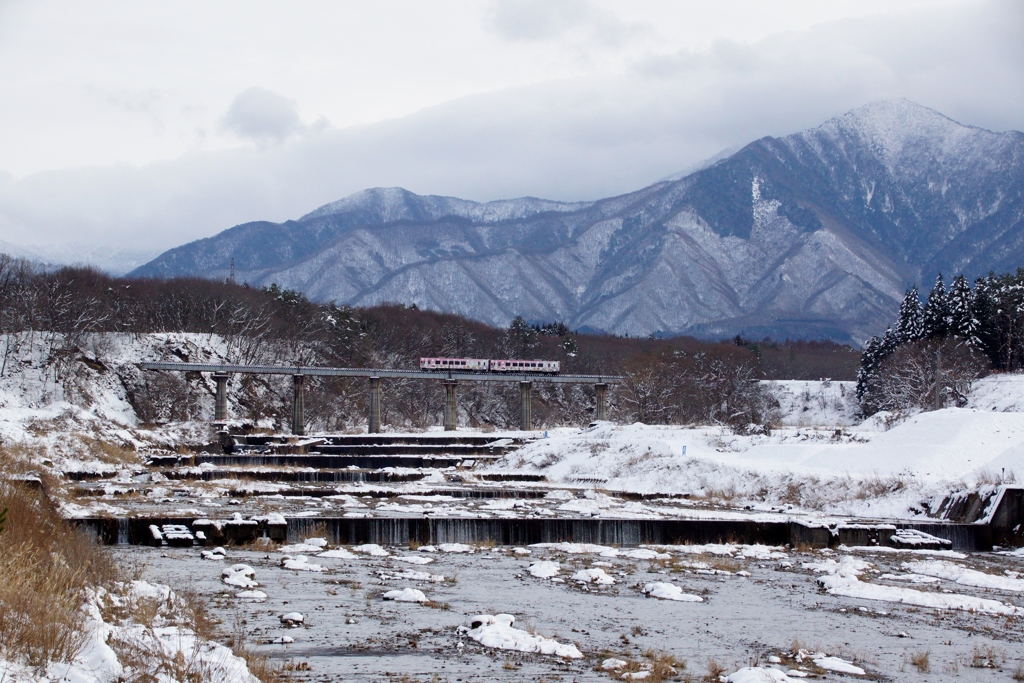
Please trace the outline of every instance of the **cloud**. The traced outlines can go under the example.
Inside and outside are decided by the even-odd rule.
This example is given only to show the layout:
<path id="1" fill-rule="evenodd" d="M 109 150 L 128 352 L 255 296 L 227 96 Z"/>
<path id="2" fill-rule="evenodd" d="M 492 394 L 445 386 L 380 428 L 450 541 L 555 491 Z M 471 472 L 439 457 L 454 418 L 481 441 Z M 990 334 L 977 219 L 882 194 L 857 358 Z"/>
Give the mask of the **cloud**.
<path id="1" fill-rule="evenodd" d="M 258 143 L 279 142 L 301 131 L 303 127 L 294 101 L 266 89 L 254 86 L 240 92 L 231 103 L 220 123 L 222 129 L 232 132 L 238 136 Z"/>
<path id="2" fill-rule="evenodd" d="M 624 21 L 589 0 L 492 0 L 485 17 L 485 27 L 504 39 L 510 41 L 530 42 L 559 40 L 574 34 L 578 40 L 612 48 L 624 48 L 629 42 L 652 35 L 651 27 L 641 22 Z"/>
<path id="3" fill-rule="evenodd" d="M 529 195 L 568 200 L 591 199 L 635 190 L 720 151 L 768 135 L 783 135 L 813 126 L 873 99 L 903 96 L 961 121 L 995 130 L 1024 129 L 1024 54 L 1018 36 L 1020 12 L 1015 1 L 878 18 L 841 21 L 776 36 L 751 44 L 721 40 L 702 50 L 685 50 L 638 62 L 624 73 L 563 80 L 460 98 L 400 119 L 342 129 L 301 125 L 293 102 L 265 90 L 237 98 L 226 118 L 245 139 L 277 143 L 187 154 L 179 159 L 139 167 L 116 166 L 43 173 L 0 184 L 0 240 L 26 244 L 69 239 L 136 248 L 173 246 L 250 220 L 287 220 L 368 186 L 403 186 L 415 192 L 451 195 L 480 200 Z M 519 35 L 540 35 L 531 27 Z"/>
<path id="4" fill-rule="evenodd" d="M 587 0 L 495 0 L 491 4 L 487 17 L 487 25 L 500 36 L 508 40 L 544 40 L 559 37 L 574 28 L 586 23 L 598 14 L 593 4 Z"/>

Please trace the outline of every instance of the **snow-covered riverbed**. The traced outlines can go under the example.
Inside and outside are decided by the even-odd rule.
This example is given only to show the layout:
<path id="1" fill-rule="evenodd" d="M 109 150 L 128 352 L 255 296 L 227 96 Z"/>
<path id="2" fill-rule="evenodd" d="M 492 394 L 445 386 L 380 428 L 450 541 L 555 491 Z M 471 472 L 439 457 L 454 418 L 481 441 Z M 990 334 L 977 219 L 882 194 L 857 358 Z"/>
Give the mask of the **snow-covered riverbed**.
<path id="1" fill-rule="evenodd" d="M 326 550 L 318 542 L 270 551 L 228 549 L 225 559 L 201 559 L 198 549 L 117 547 L 118 557 L 141 566 L 145 578 L 189 588 L 209 597 L 214 613 L 227 624 L 241 623 L 250 642 L 276 659 L 295 667 L 296 680 L 386 681 L 391 680 L 534 680 L 555 676 L 578 681 L 623 680 L 622 675 L 665 664 L 655 653 L 672 655 L 680 675 L 706 676 L 712 659 L 727 675 L 751 664 L 802 674 L 908 681 L 1007 680 L 1024 654 L 1024 619 L 1007 616 L 1024 605 L 1024 556 L 882 551 L 797 551 L 761 546 L 678 546 L 632 549 L 566 544 L 514 549 L 457 545 L 420 549 L 365 547 Z M 238 563 L 252 568 L 258 587 L 245 592 L 222 581 L 223 570 Z M 926 675 L 909 661 L 928 651 L 930 673 Z M 866 677 L 848 672 L 863 668 Z"/>

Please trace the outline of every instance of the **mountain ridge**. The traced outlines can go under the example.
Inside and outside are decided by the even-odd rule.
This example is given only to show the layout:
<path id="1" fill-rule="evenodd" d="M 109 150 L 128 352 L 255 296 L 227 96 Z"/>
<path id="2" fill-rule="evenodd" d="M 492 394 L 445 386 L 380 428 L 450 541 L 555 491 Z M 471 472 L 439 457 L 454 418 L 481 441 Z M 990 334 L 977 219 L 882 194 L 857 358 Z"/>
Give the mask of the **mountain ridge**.
<path id="1" fill-rule="evenodd" d="M 575 203 L 526 198 L 479 203 L 451 197 L 421 196 L 400 188 L 370 188 L 314 210 L 295 221 L 246 223 L 164 253 L 131 275 L 227 277 L 233 258 L 237 278 L 258 285 L 277 284 L 302 291 L 314 299 L 361 305 L 392 301 L 463 314 L 502 326 L 517 314 L 535 321 L 562 320 L 572 327 L 630 335 L 785 336 L 860 342 L 890 320 L 906 286 L 927 280 L 937 272 L 977 274 L 1016 267 L 1024 232 L 1024 133 L 997 133 L 959 124 L 935 111 L 904 100 L 872 102 L 810 129 L 780 138 L 765 137 L 681 178 L 671 177 L 617 197 Z"/>

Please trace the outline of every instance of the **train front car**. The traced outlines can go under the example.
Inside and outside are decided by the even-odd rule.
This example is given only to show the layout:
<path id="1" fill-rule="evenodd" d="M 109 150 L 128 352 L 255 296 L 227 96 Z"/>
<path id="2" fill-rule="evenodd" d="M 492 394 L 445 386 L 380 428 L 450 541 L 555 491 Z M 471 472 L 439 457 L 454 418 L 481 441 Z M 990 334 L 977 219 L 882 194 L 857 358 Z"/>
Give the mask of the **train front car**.
<path id="1" fill-rule="evenodd" d="M 560 370 L 560 361 L 533 360 L 492 360 L 490 363 L 491 372 L 496 372 L 518 374 L 558 374 Z"/>
<path id="2" fill-rule="evenodd" d="M 489 361 L 485 359 L 461 358 L 429 357 L 420 357 L 420 369 L 427 371 L 447 371 L 470 372 L 487 372 L 489 367 Z"/>

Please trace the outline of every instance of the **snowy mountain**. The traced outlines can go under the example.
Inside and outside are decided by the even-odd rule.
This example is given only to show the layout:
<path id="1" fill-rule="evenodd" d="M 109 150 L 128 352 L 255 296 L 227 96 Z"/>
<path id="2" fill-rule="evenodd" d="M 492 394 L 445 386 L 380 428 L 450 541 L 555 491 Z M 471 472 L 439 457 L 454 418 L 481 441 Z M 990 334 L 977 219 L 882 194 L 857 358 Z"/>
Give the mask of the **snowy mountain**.
<path id="1" fill-rule="evenodd" d="M 144 264 L 158 254 L 158 250 L 134 250 L 114 249 L 92 245 L 70 243 L 26 246 L 0 241 L 0 253 L 36 262 L 45 266 L 52 267 L 67 265 L 74 266 L 90 266 L 114 275 L 122 275 Z"/>
<path id="2" fill-rule="evenodd" d="M 637 335 L 687 333 L 705 336 L 804 337 L 860 341 L 889 323 L 908 284 L 933 280 L 935 273 L 975 275 L 1017 268 L 1024 250 L 1024 133 L 996 133 L 959 124 L 934 111 L 906 101 L 878 101 L 835 118 L 814 129 L 781 138 L 765 137 L 712 164 L 681 177 L 674 176 L 633 193 L 592 202 L 564 203 L 529 198 L 485 203 L 414 194 L 399 188 L 367 190 L 325 206 L 295 221 L 248 223 L 164 253 L 131 274 L 150 277 L 189 275 L 226 278 L 233 258 L 238 281 L 299 289 L 314 299 L 366 305 L 389 301 L 454 312 L 502 326 L 517 314 L 534 321 L 564 321 L 571 327 Z"/>

